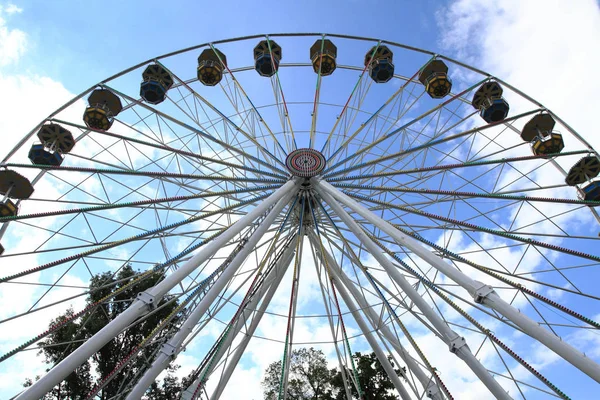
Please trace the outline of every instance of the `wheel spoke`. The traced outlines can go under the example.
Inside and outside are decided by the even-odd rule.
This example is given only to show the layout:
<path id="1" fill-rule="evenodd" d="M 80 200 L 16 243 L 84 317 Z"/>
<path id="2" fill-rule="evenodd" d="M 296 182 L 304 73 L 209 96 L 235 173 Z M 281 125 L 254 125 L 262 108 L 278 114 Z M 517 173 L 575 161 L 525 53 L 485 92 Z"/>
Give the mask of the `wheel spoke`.
<path id="1" fill-rule="evenodd" d="M 364 357 L 375 359 L 391 395 L 404 399 L 447 400 L 471 396 L 505 399 L 570 398 L 600 382 L 600 358 L 597 353 L 600 258 L 594 248 L 600 239 L 598 152 L 558 116 L 508 83 L 466 64 L 432 52 L 384 40 L 324 33 L 256 35 L 204 43 L 159 56 L 124 70 L 80 93 L 24 135 L 0 162 L 0 374 L 10 379 L 0 390 L 0 397 L 30 400 L 60 391 L 62 397 L 137 400 L 174 383 L 174 396 L 186 399 L 260 398 L 262 377 L 254 372 L 272 360 L 269 397 L 291 398 L 298 383 L 295 355 L 303 346 L 323 349 L 329 370 L 341 381 L 320 387 L 336 398 L 368 397 L 373 386 L 365 377 Z M 15 377 L 25 364 L 40 378 L 24 391 Z M 83 394 L 64 383 L 74 371 L 82 382 Z M 107 348 L 119 347 L 107 365 Z M 306 396 L 322 397 L 306 385 Z"/>

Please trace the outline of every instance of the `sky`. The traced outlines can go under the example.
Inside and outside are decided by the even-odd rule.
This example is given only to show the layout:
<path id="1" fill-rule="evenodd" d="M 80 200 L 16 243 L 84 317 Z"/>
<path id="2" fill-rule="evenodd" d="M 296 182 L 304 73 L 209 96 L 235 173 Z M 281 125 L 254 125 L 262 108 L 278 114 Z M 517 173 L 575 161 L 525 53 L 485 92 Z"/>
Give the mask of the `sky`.
<path id="1" fill-rule="evenodd" d="M 61 1 L 46 2 L 30 1 L 4 2 L 0 0 L 0 135 L 2 142 L 0 153 L 5 153 L 42 119 L 68 100 L 98 82 L 124 69 L 155 56 L 201 43 L 253 34 L 283 32 L 327 32 L 386 39 L 450 56 L 502 78 L 558 114 L 596 148 L 600 148 L 600 137 L 597 132 L 596 115 L 600 102 L 597 96 L 600 86 L 593 74 L 600 62 L 600 5 L 594 0 L 555 1 L 533 0 L 509 0 L 491 3 L 483 0 L 401 2 L 372 0 L 279 2 L 258 6 L 253 2 L 237 1 L 217 4 L 213 7 L 185 1 L 169 4 L 157 1 L 135 2 L 106 1 L 95 9 L 83 2 Z M 259 377 L 272 358 L 257 359 L 261 349 L 252 348 L 253 357 L 243 361 L 243 369 L 236 377 L 238 385 L 228 389 L 223 398 L 260 398 Z M 24 374 L 9 375 L 5 371 L 0 378 L 0 398 L 16 393 Z M 570 387 L 573 398 L 582 398 L 597 386 L 588 380 L 584 386 Z M 177 361 L 190 368 L 197 360 L 187 352 Z M 325 326 L 304 326 L 308 330 L 329 329 Z M 549 371 L 555 361 L 549 357 L 545 365 Z M 82 283 L 80 277 L 72 276 L 73 283 Z M 280 349 L 268 354 L 278 357 Z M 274 330 L 279 321 L 271 320 Z M 536 354 L 537 360 L 543 359 L 544 354 Z M 232 54 L 231 61 L 242 55 Z M 366 345 L 357 341 L 357 348 Z"/>

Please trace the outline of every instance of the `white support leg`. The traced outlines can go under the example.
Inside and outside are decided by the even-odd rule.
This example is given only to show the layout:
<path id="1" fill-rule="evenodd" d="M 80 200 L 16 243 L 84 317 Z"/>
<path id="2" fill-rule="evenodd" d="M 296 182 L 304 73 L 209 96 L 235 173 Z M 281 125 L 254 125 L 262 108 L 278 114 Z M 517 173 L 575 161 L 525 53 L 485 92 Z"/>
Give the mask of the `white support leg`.
<path id="1" fill-rule="evenodd" d="M 475 357 L 466 343 L 465 339 L 452 330 L 441 318 L 427 303 L 389 260 L 381 252 L 375 243 L 366 235 L 358 224 L 354 220 L 337 202 L 324 188 L 323 182 L 319 182 L 315 189 L 354 234 L 359 241 L 363 243 L 368 252 L 376 259 L 389 275 L 394 280 L 426 317 L 442 335 L 442 337 L 448 345 L 450 350 L 464 361 L 497 399 L 508 400 L 512 398 L 508 394 L 490 374 L 487 370 Z"/>
<path id="2" fill-rule="evenodd" d="M 202 370 L 200 372 L 199 376 L 196 380 L 199 384 L 202 377 L 206 380 L 212 373 L 217 366 L 221 359 L 232 344 L 234 340 L 248 321 L 254 312 L 261 298 L 273 283 L 276 276 L 273 276 L 264 282 L 258 292 L 253 295 L 248 303 L 247 302 L 228 334 L 224 340 L 216 354 L 212 356 L 214 361 L 212 361 Z M 193 392 L 198 385 L 192 386 Z"/>
<path id="3" fill-rule="evenodd" d="M 377 314 L 369 305 L 367 301 L 360 291 L 355 286 L 330 253 L 325 250 L 324 255 L 328 262 L 335 279 L 337 279 L 346 287 L 357 302 L 360 308 L 364 311 L 374 330 L 378 329 L 394 348 L 406 364 L 408 369 L 413 372 L 425 390 L 429 397 L 435 400 L 444 400 L 443 396 L 434 380 L 425 373 L 417 362 L 408 352 L 394 336 L 387 325 L 382 325 L 378 326 L 377 322 L 379 318 Z M 313 233 L 309 236 L 314 245 L 316 245 L 316 239 Z"/>
<path id="4" fill-rule="evenodd" d="M 289 318 L 292 318 L 289 324 L 289 333 L 288 331 L 289 338 L 286 351 L 287 357 L 285 361 L 287 363 L 283 367 L 283 384 L 282 382 L 283 388 L 284 400 L 287 400 L 287 391 L 288 387 L 289 371 L 291 363 L 291 359 L 293 343 L 293 337 L 295 325 L 295 318 L 292 317 L 296 315 L 297 300 L 298 296 L 300 271 L 302 264 L 302 260 L 304 237 L 304 227 L 301 225 L 298 234 L 299 243 L 295 257 L 296 256 L 292 288 L 292 306 L 291 306 Z M 301 224 L 303 223 L 304 215 L 302 211 Z M 303 201 L 300 206 L 304 207 Z"/>
<path id="5" fill-rule="evenodd" d="M 225 269 L 213 285 L 198 304 L 174 336 L 164 345 L 151 366 L 137 383 L 127 397 L 126 400 L 139 400 L 156 378 L 169 364 L 177 355 L 181 350 L 181 345 L 197 324 L 200 319 L 206 312 L 217 297 L 233 277 L 243 263 L 265 233 L 270 227 L 275 219 L 281 212 L 290 199 L 291 195 L 288 195 L 279 200 L 278 202 L 265 219 L 248 240 L 248 241 Z"/>
<path id="6" fill-rule="evenodd" d="M 334 348 L 335 348 L 343 384 L 344 384 L 344 389 L 346 393 L 346 400 L 352 400 L 352 394 L 348 383 L 348 379 L 345 366 L 342 360 L 342 355 L 337 344 L 337 336 L 336 334 L 332 316 L 332 312 L 328 304 L 325 294 L 324 286 L 318 266 L 318 261 L 321 257 L 316 243 L 314 239 L 314 232 L 309 232 L 309 237 L 313 250 L 313 257 L 317 274 L 319 281 L 323 302 L 328 319 L 332 337 L 334 340 Z M 352 353 L 348 356 L 352 357 Z"/>
<path id="7" fill-rule="evenodd" d="M 149 305 L 141 300 L 136 300 L 122 313 L 53 368 L 39 380 L 17 397 L 17 400 L 37 400 L 41 398 L 55 386 L 125 328 L 135 320 L 149 311 Z M 154 297 L 154 305 L 169 291 L 200 265 L 256 219 L 282 198 L 290 199 L 297 189 L 297 181 L 289 181 L 239 220 L 226 231 L 204 247 L 181 267 L 147 292 Z"/>
<path id="8" fill-rule="evenodd" d="M 208 378 L 223 356 L 243 327 L 247 324 L 248 320 L 253 314 L 259 302 L 267 290 L 273 289 L 272 291 L 274 292 L 283 276 L 276 271 L 274 271 L 263 283 L 262 285 L 244 308 L 241 314 L 238 318 L 230 333 L 225 340 L 218 351 L 214 356 L 214 361 L 209 369 L 201 371 L 200 377 L 204 376 Z M 276 268 L 280 268 L 279 262 Z M 274 284 L 275 288 L 270 287 Z"/>
<path id="9" fill-rule="evenodd" d="M 516 324 L 527 334 L 545 345 L 557 354 L 596 381 L 600 383 L 600 365 L 575 348 L 525 315 L 505 301 L 494 291 L 492 287 L 471 278 L 458 269 L 453 267 L 445 262 L 414 239 L 399 231 L 390 224 L 326 182 L 320 181 L 314 183 L 320 192 L 325 192 L 344 204 L 386 233 L 399 244 L 409 249 L 432 266 L 469 292 L 476 302 L 481 303 L 495 310 Z"/>
<path id="10" fill-rule="evenodd" d="M 231 359 L 228 363 L 218 384 L 210 399 L 215 400 L 219 399 L 238 363 L 244 353 L 247 346 L 259 324 L 270 302 L 286 272 L 293 257 L 294 253 L 294 247 L 290 246 L 285 251 L 276 268 L 274 280 L 264 297 L 259 308 L 256 313 L 242 340 Z M 182 396 L 182 400 L 190 400 L 195 387 L 200 383 L 199 379 L 188 387 Z"/>
<path id="11" fill-rule="evenodd" d="M 394 369 L 372 334 L 369 328 L 359 312 L 356 305 L 344 287 L 340 282 L 334 279 L 333 283 L 335 287 L 350 311 L 369 344 L 375 353 L 379 361 L 383 367 L 391 381 L 403 400 L 410 400 L 411 397 L 400 380 Z"/>

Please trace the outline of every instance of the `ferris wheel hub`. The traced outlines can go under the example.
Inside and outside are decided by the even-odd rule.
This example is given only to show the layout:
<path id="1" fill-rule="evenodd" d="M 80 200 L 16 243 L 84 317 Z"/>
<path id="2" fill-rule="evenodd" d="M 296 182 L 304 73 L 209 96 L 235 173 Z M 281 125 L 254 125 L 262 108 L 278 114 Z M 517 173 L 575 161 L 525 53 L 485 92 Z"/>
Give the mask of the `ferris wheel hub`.
<path id="1" fill-rule="evenodd" d="M 286 164 L 289 171 L 295 176 L 306 178 L 317 176 L 324 170 L 326 163 L 325 156 L 316 150 L 308 148 L 303 148 L 292 151 L 287 157 Z"/>

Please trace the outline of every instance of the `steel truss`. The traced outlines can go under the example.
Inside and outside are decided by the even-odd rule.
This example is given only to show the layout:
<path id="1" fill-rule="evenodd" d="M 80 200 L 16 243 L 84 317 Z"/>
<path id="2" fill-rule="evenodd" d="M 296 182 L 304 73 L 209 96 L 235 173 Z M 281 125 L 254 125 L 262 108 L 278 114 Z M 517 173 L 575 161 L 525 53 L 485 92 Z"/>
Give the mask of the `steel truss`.
<path id="1" fill-rule="evenodd" d="M 282 350 L 277 400 L 289 398 L 292 351 L 300 346 L 327 346 L 342 375 L 346 399 L 365 395 L 352 354 L 365 348 L 375 353 L 400 399 L 452 399 L 461 395 L 453 375 L 458 369 L 485 394 L 502 400 L 546 396 L 569 399 L 555 373 L 530 361 L 528 349 L 511 340 L 516 334 L 527 346 L 540 345 L 587 385 L 600 383 L 600 366 L 577 335 L 597 334 L 600 324 L 589 312 L 597 308 L 600 295 L 581 274 L 596 274 L 600 258 L 593 250 L 598 243 L 596 201 L 577 199 L 577 190 L 562 183 L 567 164 L 586 155 L 599 155 L 581 137 L 549 110 L 502 81 L 450 58 L 387 41 L 326 34 L 251 36 L 210 43 L 161 56 L 129 69 L 98 84 L 118 95 L 125 107 L 108 131 L 94 130 L 61 114 L 96 87 L 87 90 L 39 124 L 2 161 L 0 167 L 17 170 L 30 177 L 37 190 L 16 216 L 0 217 L 0 239 L 12 244 L 0 258 L 8 266 L 0 276 L 0 290 L 35 288 L 25 308 L 0 319 L 0 328 L 60 308 L 93 293 L 85 283 L 70 282 L 84 273 L 91 277 L 110 265 L 115 274 L 128 263 L 142 269 L 126 285 L 88 306 L 74 310 L 72 316 L 0 354 L 0 363 L 10 363 L 67 324 L 80 319 L 85 324 L 131 286 L 151 277 L 160 277 L 158 284 L 130 299 L 132 304 L 90 339 L 67 342 L 69 354 L 15 399 L 40 399 L 117 336 L 171 304 L 177 308 L 123 358 L 111 373 L 98 379 L 88 398 L 99 398 L 108 384 L 120 377 L 118 399 L 138 400 L 184 350 L 199 356 L 190 384 L 182 390 L 182 399 L 219 399 L 226 393 L 253 344 L 260 343 Z M 433 103 L 418 80 L 420 69 L 394 75 L 395 87 L 374 84 L 365 65 L 337 65 L 336 75 L 348 76 L 354 86 L 336 98 L 327 78 L 316 71 L 316 87 L 305 100 L 286 93 L 291 72 L 312 70 L 312 65 L 292 58 L 263 81 L 273 89 L 266 101 L 248 78 L 254 68 L 223 65 L 223 77 L 211 94 L 168 61 L 193 51 L 228 46 L 252 40 L 281 41 L 306 38 L 393 47 L 395 52 L 417 53 L 421 63 L 439 59 L 476 76 L 442 100 Z M 58 123 L 73 131 L 78 144 L 62 166 L 31 165 L 19 157 L 44 122 Z M 484 123 L 470 105 L 470 98 L 481 84 L 493 80 L 532 103 L 496 123 Z M 528 119 L 542 112 L 552 114 L 564 136 L 571 135 L 578 144 L 555 154 L 535 156 L 517 134 Z M 154 62 L 170 73 L 174 82 L 163 105 L 153 105 L 120 89 L 118 78 Z M 328 165 L 316 175 L 305 179 L 286 166 L 286 155 L 303 147 L 320 150 Z M 306 339 L 307 321 L 322 321 L 328 339 Z M 450 357 L 432 353 L 426 343 L 445 346 Z M 260 329 L 265 323 L 286 328 L 271 334 Z M 32 238 L 16 244 L 9 240 L 20 232 Z M 132 362 L 144 355 L 143 369 L 135 369 Z M 94 290 L 109 290 L 121 283 L 114 282 Z M 11 260 L 29 260 L 22 267 Z M 51 185 L 58 193 L 45 196 Z"/>

